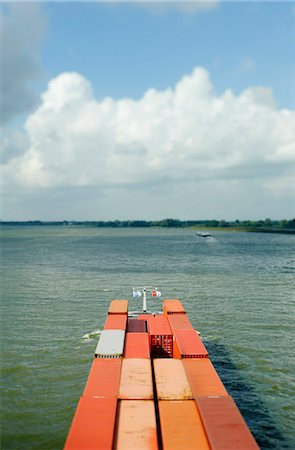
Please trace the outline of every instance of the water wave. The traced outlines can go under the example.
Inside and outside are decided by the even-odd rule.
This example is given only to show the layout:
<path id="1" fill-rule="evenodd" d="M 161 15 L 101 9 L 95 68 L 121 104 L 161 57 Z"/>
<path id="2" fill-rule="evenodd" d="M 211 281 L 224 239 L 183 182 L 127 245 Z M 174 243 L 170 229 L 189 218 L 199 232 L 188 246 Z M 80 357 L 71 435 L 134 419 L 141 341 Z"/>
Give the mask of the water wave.
<path id="1" fill-rule="evenodd" d="M 92 342 L 96 336 L 100 336 L 102 331 L 103 330 L 97 329 L 83 335 L 82 338 L 83 342 Z"/>

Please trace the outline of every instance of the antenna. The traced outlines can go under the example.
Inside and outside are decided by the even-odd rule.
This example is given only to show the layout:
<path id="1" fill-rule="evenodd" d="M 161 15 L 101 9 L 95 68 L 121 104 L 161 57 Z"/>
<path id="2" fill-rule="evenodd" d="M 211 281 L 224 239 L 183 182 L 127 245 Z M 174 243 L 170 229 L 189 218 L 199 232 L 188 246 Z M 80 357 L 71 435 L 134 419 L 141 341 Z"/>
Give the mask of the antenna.
<path id="1" fill-rule="evenodd" d="M 142 296 L 143 298 L 143 305 L 142 309 L 145 314 L 147 311 L 147 293 L 151 293 L 152 297 L 161 297 L 161 293 L 158 289 L 157 287 L 145 286 L 144 287 L 140 286 L 141 287 L 133 287 L 133 293 L 132 291 L 133 298 L 140 297 Z"/>

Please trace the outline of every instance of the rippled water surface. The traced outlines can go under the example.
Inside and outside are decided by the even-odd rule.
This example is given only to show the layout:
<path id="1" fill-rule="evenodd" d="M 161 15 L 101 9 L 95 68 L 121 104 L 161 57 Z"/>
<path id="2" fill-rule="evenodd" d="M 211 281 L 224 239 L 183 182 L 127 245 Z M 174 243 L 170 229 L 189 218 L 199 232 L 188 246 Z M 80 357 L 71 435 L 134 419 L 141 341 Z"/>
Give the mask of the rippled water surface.
<path id="1" fill-rule="evenodd" d="M 1 407 L 2 429 L 2 449 L 61 449 L 89 371 L 99 333 L 103 326 L 110 300 L 114 298 L 128 298 L 132 309 L 138 309 L 138 304 L 131 297 L 131 286 L 156 284 L 162 292 L 163 298 L 181 298 L 194 327 L 199 330 L 215 366 L 227 389 L 233 396 L 261 447 L 267 449 L 294 449 L 295 407 L 294 319 L 295 305 L 295 236 L 251 233 L 213 232 L 213 238 L 198 238 L 193 230 L 141 229 L 107 229 L 76 227 L 9 227 L 1 226 L 1 294 L 2 400 Z M 149 300 L 150 309 L 161 310 L 161 300 Z"/>

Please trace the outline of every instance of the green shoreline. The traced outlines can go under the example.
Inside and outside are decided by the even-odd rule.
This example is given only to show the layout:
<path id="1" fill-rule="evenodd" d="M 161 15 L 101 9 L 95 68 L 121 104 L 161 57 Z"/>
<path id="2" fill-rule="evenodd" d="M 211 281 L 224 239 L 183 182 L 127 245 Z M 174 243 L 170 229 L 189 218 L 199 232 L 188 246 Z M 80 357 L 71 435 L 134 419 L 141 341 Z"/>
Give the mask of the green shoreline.
<path id="1" fill-rule="evenodd" d="M 191 220 L 183 221 L 171 218 L 157 221 L 135 220 L 94 221 L 41 221 L 37 220 L 33 221 L 0 221 L 0 226 L 10 226 L 14 227 L 21 226 L 53 226 L 76 227 L 103 228 L 182 228 L 203 231 L 250 232 L 288 234 L 295 234 L 295 219 L 289 220 L 279 220 L 273 221 L 269 219 L 256 221 L 240 221 L 228 222 L 224 220 Z"/>

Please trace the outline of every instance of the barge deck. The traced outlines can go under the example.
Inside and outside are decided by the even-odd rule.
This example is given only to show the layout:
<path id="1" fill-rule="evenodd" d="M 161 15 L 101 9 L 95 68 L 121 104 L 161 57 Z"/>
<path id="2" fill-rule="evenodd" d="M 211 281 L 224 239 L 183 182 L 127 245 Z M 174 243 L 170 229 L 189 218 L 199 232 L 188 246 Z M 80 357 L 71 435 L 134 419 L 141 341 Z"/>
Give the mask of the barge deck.
<path id="1" fill-rule="evenodd" d="M 104 327 L 95 351 L 95 355 L 83 393 L 79 401 L 65 445 L 63 450 L 159 450 L 185 450 L 189 449 L 208 450 L 258 450 L 258 446 L 232 397 L 228 394 L 211 361 L 207 351 L 200 337 L 193 327 L 180 300 L 163 300 L 163 313 L 155 314 L 142 313 L 137 315 L 128 313 L 128 300 L 113 300 L 110 305 Z"/>

